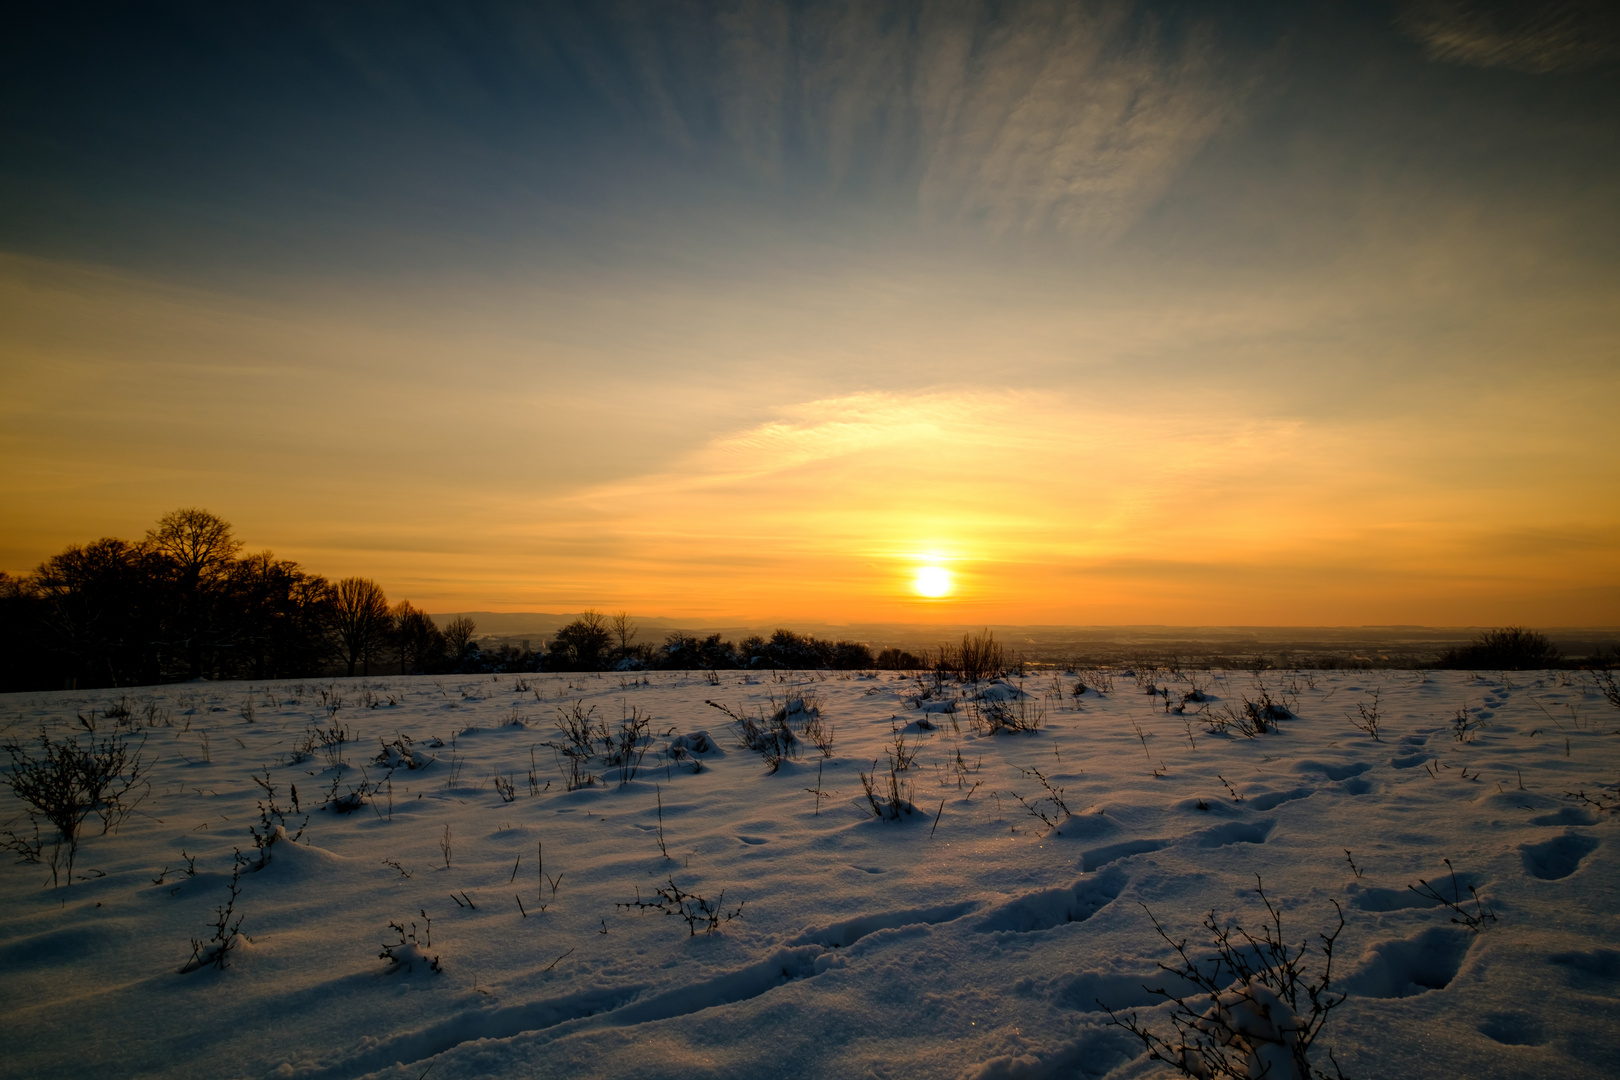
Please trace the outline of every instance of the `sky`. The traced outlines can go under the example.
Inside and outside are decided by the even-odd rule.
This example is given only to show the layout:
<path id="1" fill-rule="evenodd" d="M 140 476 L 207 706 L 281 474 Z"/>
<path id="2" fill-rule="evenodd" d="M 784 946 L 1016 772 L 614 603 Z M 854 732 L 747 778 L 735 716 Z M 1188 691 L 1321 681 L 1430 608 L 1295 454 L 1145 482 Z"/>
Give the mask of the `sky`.
<path id="1" fill-rule="evenodd" d="M 335 578 L 359 573 L 428 610 L 567 611 L 589 607 L 691 619 L 1211 625 L 1620 625 L 1620 20 L 1596 3 L 618 3 L 43 5 L 11 16 L 0 54 L 0 570 L 22 574 L 70 543 L 141 534 L 167 510 L 200 505 L 232 522 L 239 538 Z"/>

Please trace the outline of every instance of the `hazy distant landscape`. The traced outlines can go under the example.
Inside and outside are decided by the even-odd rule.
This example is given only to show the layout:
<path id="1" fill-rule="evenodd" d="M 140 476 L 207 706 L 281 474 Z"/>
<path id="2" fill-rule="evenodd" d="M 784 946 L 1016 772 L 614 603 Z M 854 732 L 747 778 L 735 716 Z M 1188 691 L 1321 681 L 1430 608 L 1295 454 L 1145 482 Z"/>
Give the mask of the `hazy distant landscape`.
<path id="1" fill-rule="evenodd" d="M 793 623 L 789 629 L 823 638 L 848 638 L 879 648 L 891 645 L 921 656 L 965 635 L 990 628 L 1014 655 L 1038 664 L 1115 664 L 1141 659 L 1161 665 L 1177 661 L 1200 666 L 1241 666 L 1259 660 L 1276 667 L 1420 666 L 1435 663 L 1446 651 L 1469 644 L 1489 627 L 1336 627 L 1026 626 L 992 624 L 930 625 Z M 542 642 L 578 614 L 453 612 L 433 616 L 441 625 L 459 616 L 474 620 L 482 636 L 499 643 Z M 1620 646 L 1620 627 L 1539 627 L 1570 658 L 1602 656 Z M 643 636 L 655 641 L 668 633 L 717 634 L 736 640 L 756 634 L 769 637 L 776 624 L 700 623 L 636 616 Z"/>

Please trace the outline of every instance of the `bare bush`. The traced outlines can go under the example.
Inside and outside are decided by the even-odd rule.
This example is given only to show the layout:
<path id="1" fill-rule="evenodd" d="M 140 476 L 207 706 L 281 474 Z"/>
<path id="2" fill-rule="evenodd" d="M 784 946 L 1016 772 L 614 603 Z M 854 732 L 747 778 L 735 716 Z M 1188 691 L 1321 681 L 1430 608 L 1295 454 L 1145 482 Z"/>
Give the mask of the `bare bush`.
<path id="1" fill-rule="evenodd" d="M 1562 653 L 1546 635 L 1520 626 L 1489 630 L 1469 645 L 1448 650 L 1435 663 L 1435 668 L 1478 670 L 1534 670 L 1557 667 L 1563 660 Z"/>
<path id="2" fill-rule="evenodd" d="M 1356 719 L 1351 718 L 1352 725 L 1370 735 L 1375 741 L 1379 741 L 1379 727 L 1381 718 L 1379 710 L 1380 689 L 1374 688 L 1370 693 L 1370 702 L 1362 702 L 1357 704 L 1357 709 L 1360 716 L 1359 723 Z"/>
<path id="3" fill-rule="evenodd" d="M 985 629 L 977 634 L 965 634 L 959 645 L 946 644 L 939 647 L 931 665 L 936 673 L 956 675 L 962 682 L 975 683 L 999 675 L 1007 669 L 1005 650 L 995 639 L 992 631 Z"/>
<path id="4" fill-rule="evenodd" d="M 589 763 L 595 751 L 594 745 L 598 735 L 594 718 L 595 705 L 587 710 L 579 700 L 567 712 L 559 708 L 555 724 L 562 741 L 543 743 L 553 749 L 567 791 L 571 791 L 594 784 L 596 779 L 589 769 Z M 611 747 L 611 736 L 603 724 L 602 729 L 604 741 Z"/>
<path id="5" fill-rule="evenodd" d="M 799 752 L 799 741 L 785 717 L 787 713 L 780 711 L 772 719 L 766 719 L 762 714 L 755 716 L 736 712 L 709 699 L 706 703 L 724 713 L 738 726 L 740 743 L 745 748 L 759 753 L 767 765 L 769 775 L 778 772 L 784 760 L 797 757 Z"/>
<path id="6" fill-rule="evenodd" d="M 1046 719 L 1044 705 L 1021 696 L 1015 699 L 984 698 L 970 703 L 971 722 L 976 734 L 992 735 L 1004 732 L 1032 734 L 1040 729 Z"/>
<path id="7" fill-rule="evenodd" d="M 1599 691 L 1612 706 L 1620 709 L 1620 681 L 1617 681 L 1612 671 L 1605 667 L 1594 671 L 1593 675 L 1594 681 Z"/>
<path id="8" fill-rule="evenodd" d="M 37 823 L 42 818 L 58 830 L 50 860 L 54 884 L 59 884 L 64 871 L 70 883 L 84 820 L 93 812 L 103 820 L 102 835 L 117 829 L 150 790 L 145 777 L 150 765 L 142 757 L 145 735 L 136 740 L 116 734 L 97 739 L 92 729 L 84 746 L 72 735 L 55 742 L 42 730 L 39 736 L 40 753 L 37 757 L 20 743 L 8 742 L 3 747 L 10 759 L 10 772 L 0 780 L 30 807 L 29 816 L 34 825 L 32 839 L 6 830 L 4 846 L 21 854 L 26 861 L 42 862 L 43 846 Z"/>
<path id="9" fill-rule="evenodd" d="M 813 743 L 824 758 L 832 758 L 834 751 L 834 727 L 823 719 L 819 712 L 804 722 L 804 734 Z"/>
<path id="10" fill-rule="evenodd" d="M 1027 776 L 1034 776 L 1045 790 L 1046 794 L 1030 800 L 1015 792 L 1009 792 L 1025 809 L 1030 815 L 1036 817 L 1049 827 L 1054 829 L 1073 815 L 1065 800 L 1063 788 L 1055 786 L 1037 767 L 1022 771 Z M 1050 801 L 1054 811 L 1049 814 L 1041 805 Z"/>
<path id="11" fill-rule="evenodd" d="M 872 771 L 859 773 L 867 804 L 873 816 L 881 820 L 897 820 L 916 812 L 911 796 L 913 786 L 909 780 L 900 780 L 900 769 L 891 753 L 886 777 L 878 771 L 876 759 L 872 764 Z"/>
<path id="12" fill-rule="evenodd" d="M 1213 912 L 1203 921 L 1216 955 L 1193 959 L 1184 940 L 1174 941 L 1150 910 L 1143 905 L 1159 936 L 1175 951 L 1180 963 L 1158 966 L 1196 990 L 1183 996 L 1162 987 L 1146 989 L 1174 1004 L 1171 1020 L 1175 1030 L 1168 1038 L 1144 1026 L 1135 1011 L 1124 1017 L 1099 1000 L 1113 1023 L 1140 1039 L 1151 1058 L 1173 1067 L 1180 1075 L 1205 1079 L 1249 1080 L 1262 1076 L 1278 1080 L 1345 1080 L 1330 1050 L 1331 1074 L 1310 1062 L 1309 1053 L 1329 1013 L 1346 999 L 1331 991 L 1334 945 L 1345 924 L 1336 900 L 1337 924 L 1330 933 L 1318 933 L 1321 968 L 1314 976 L 1306 968 L 1313 949 L 1308 939 L 1293 947 L 1284 939 L 1280 909 L 1269 900 L 1258 877 L 1256 890 L 1269 915 L 1258 939 L 1236 924 L 1222 926 Z"/>
<path id="13" fill-rule="evenodd" d="M 647 732 L 651 718 L 633 706 L 629 713 L 622 716 L 620 728 L 610 742 L 605 759 L 607 766 L 619 769 L 619 787 L 623 787 L 635 778 L 641 762 L 647 751 L 648 741 Z"/>

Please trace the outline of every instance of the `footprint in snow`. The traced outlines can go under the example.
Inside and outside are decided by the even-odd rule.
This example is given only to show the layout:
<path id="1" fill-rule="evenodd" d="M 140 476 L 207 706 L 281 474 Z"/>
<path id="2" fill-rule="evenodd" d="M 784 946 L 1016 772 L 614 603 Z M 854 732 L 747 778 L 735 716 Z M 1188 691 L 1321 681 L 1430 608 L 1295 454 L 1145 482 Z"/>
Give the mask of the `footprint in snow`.
<path id="1" fill-rule="evenodd" d="M 1522 863 L 1527 874 L 1542 880 L 1560 880 L 1574 874 L 1584 860 L 1598 847 L 1600 842 L 1595 838 L 1574 833 L 1566 833 L 1561 836 L 1539 843 L 1521 845 Z"/>
<path id="2" fill-rule="evenodd" d="M 1473 935 L 1468 931 L 1448 926 L 1427 928 L 1410 938 L 1380 941 L 1370 946 L 1363 955 L 1357 969 L 1341 985 L 1349 994 L 1377 998 L 1404 998 L 1447 987 L 1456 976 L 1472 944 Z"/>
<path id="3" fill-rule="evenodd" d="M 1167 847 L 1172 842 L 1168 839 L 1155 838 L 1129 840 L 1088 850 L 1082 853 L 1079 868 L 1086 872 L 1094 872 L 1109 864 L 1140 854 L 1150 853 Z"/>
<path id="4" fill-rule="evenodd" d="M 1007 903 L 989 913 L 976 929 L 984 933 L 1007 932 L 1020 934 L 1048 930 L 1068 924 L 1087 920 L 1118 897 L 1128 883 L 1128 877 L 1116 868 L 1108 868 L 1095 875 L 1088 875 L 1069 887 L 1043 890 L 1026 894 Z"/>
<path id="5" fill-rule="evenodd" d="M 1588 951 L 1574 951 L 1552 954 L 1547 959 L 1552 963 L 1568 969 L 1571 982 L 1579 984 L 1589 980 L 1620 981 L 1620 951 L 1604 948 L 1599 948 Z"/>
<path id="6" fill-rule="evenodd" d="M 1239 843 L 1263 844 L 1275 823 L 1268 821 L 1262 823 L 1230 822 L 1207 829 L 1195 834 L 1193 838 L 1196 846 L 1203 848 L 1214 848 Z"/>
<path id="7" fill-rule="evenodd" d="M 1539 1018 L 1520 1012 L 1502 1012 L 1489 1015 L 1477 1026 L 1480 1033 L 1500 1044 L 1516 1046 L 1539 1046 L 1547 1041 L 1543 1023 Z"/>
<path id="8" fill-rule="evenodd" d="M 1531 819 L 1531 824 L 1538 826 L 1591 826 L 1597 823 L 1596 816 L 1581 807 L 1562 807 L 1554 813 L 1541 815 Z"/>
<path id="9" fill-rule="evenodd" d="M 1307 787 L 1299 787 L 1287 791 L 1258 793 L 1246 796 L 1245 801 L 1252 809 L 1260 811 L 1269 811 L 1285 803 L 1306 798 L 1314 794 L 1315 789 Z"/>

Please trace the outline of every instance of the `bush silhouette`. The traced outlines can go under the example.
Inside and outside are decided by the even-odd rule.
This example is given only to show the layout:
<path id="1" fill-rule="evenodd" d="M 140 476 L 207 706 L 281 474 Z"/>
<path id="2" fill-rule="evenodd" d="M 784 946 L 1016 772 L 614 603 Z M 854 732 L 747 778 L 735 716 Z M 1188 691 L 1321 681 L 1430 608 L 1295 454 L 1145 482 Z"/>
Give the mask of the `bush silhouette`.
<path id="1" fill-rule="evenodd" d="M 1561 651 L 1543 634 L 1520 626 L 1489 630 L 1467 646 L 1446 651 L 1435 664 L 1436 668 L 1511 670 L 1541 669 L 1558 666 L 1563 660 Z"/>

